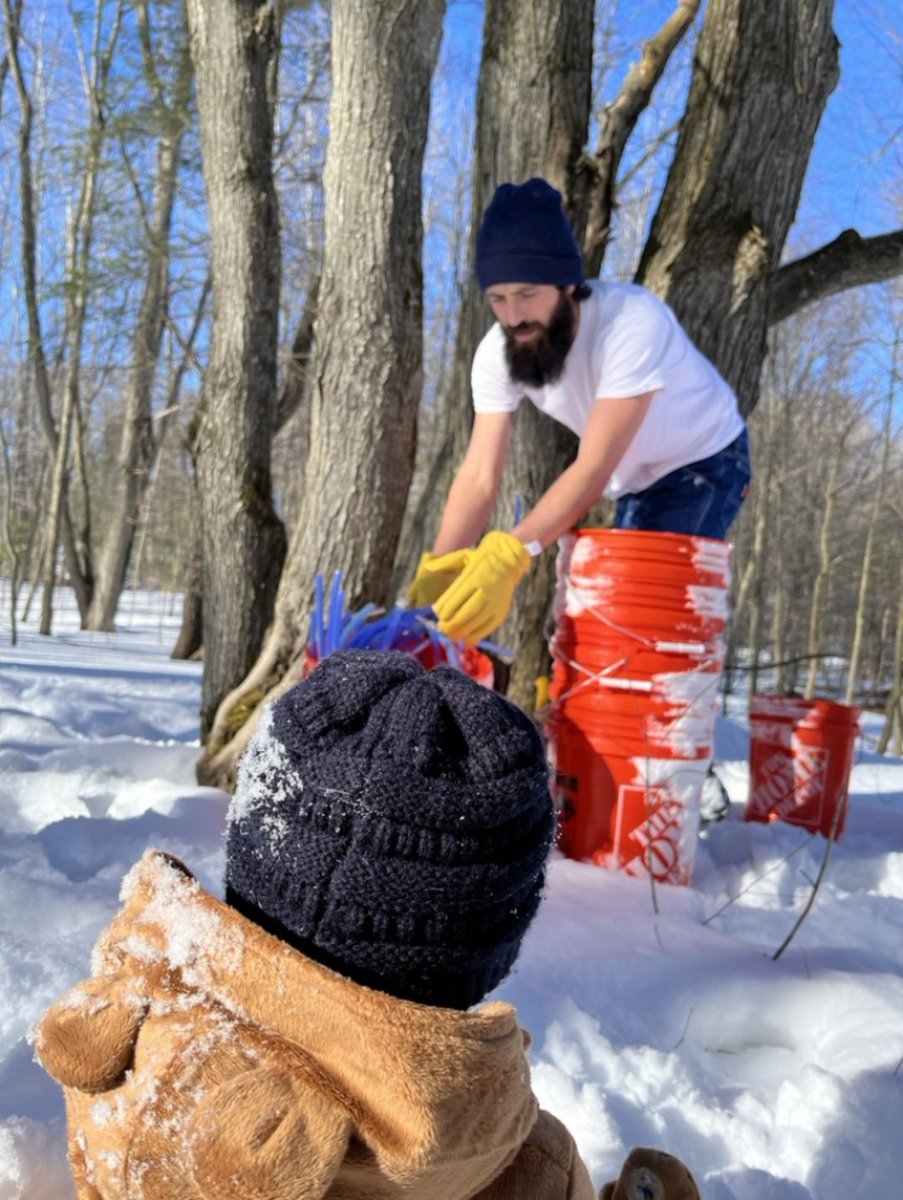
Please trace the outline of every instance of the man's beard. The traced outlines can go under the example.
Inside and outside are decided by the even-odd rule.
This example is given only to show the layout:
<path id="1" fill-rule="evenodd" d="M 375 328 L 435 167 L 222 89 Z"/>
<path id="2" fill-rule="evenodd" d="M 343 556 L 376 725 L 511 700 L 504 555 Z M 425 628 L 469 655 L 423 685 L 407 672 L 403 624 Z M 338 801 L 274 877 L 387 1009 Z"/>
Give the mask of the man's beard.
<path id="1" fill-rule="evenodd" d="M 524 323 L 512 329 L 503 325 L 506 359 L 510 375 L 514 382 L 537 388 L 556 381 L 561 375 L 576 332 L 577 318 L 576 304 L 566 292 L 562 291 L 548 324 L 544 326 L 539 323 Z M 533 328 L 539 332 L 531 339 L 522 343 L 513 337 L 514 330 L 524 330 Z"/>

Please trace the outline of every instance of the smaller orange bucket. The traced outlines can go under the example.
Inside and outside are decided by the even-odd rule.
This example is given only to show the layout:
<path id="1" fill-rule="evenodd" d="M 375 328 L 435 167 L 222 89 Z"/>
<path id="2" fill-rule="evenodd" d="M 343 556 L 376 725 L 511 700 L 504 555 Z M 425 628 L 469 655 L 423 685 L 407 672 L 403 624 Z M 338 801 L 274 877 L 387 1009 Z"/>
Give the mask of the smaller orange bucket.
<path id="1" fill-rule="evenodd" d="M 846 821 L 847 791 L 859 725 L 860 709 L 820 699 L 804 700 L 796 696 L 752 696 L 750 707 L 750 791 L 745 820 L 763 822 L 781 820 L 827 836 L 841 837 Z"/>

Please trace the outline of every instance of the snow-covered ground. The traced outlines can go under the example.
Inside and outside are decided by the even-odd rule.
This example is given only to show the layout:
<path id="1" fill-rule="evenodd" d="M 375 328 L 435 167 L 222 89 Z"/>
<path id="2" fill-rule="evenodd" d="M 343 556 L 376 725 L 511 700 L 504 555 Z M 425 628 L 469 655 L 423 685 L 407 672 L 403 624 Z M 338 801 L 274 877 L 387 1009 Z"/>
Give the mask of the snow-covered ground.
<path id="1" fill-rule="evenodd" d="M 709 1200 L 889 1200 L 903 1194 L 903 762 L 864 750 L 881 723 L 867 717 L 851 780 L 851 812 L 810 914 L 780 959 L 772 959 L 804 907 L 824 856 L 825 841 L 794 826 L 745 823 L 748 736 L 738 709 L 737 720 L 719 720 L 716 751 L 733 804 L 727 818 L 703 831 L 691 887 L 650 887 L 650 883 L 556 857 L 546 899 L 514 973 L 496 994 L 513 1001 L 533 1036 L 534 1086 L 543 1104 L 570 1126 L 598 1184 L 615 1174 L 628 1148 L 645 1143 L 669 1149 L 690 1163 Z M 27 625 L 13 648 L 5 610 L 0 618 L 0 1200 L 62 1200 L 73 1195 L 66 1164 L 62 1094 L 33 1060 L 25 1034 L 38 1015 L 58 994 L 88 973 L 92 941 L 117 907 L 121 877 L 150 844 L 184 858 L 208 889 L 219 893 L 226 795 L 194 784 L 201 667 L 169 660 L 180 618 L 176 601 L 164 596 L 125 596 L 117 634 L 79 633 L 70 597 L 61 592 L 53 638 L 41 638 Z"/>

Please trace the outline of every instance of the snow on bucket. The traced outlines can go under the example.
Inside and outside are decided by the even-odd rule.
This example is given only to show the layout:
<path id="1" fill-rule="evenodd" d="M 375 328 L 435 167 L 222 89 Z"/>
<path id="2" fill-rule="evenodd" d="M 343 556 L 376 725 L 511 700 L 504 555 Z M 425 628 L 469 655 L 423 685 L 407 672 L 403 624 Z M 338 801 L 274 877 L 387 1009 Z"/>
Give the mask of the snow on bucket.
<path id="1" fill-rule="evenodd" d="M 582 529 L 560 540 L 548 730 L 559 816 L 559 846 L 570 857 L 681 885 L 690 881 L 698 829 L 700 792 L 712 755 L 728 611 L 729 545 L 717 540 L 670 533 L 605 529 Z"/>
<path id="2" fill-rule="evenodd" d="M 750 793 L 745 815 L 747 820 L 763 822 L 782 820 L 836 838 L 842 834 L 846 818 L 848 780 L 852 766 L 860 709 L 820 699 L 806 700 L 798 697 L 755 695 L 750 702 Z"/>

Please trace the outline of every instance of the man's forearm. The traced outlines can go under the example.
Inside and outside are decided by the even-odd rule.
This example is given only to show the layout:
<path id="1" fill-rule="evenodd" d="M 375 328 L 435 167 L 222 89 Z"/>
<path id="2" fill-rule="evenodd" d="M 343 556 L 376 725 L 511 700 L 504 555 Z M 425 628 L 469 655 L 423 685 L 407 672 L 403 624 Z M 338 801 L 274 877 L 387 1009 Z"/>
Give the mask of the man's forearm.
<path id="1" fill-rule="evenodd" d="M 463 475 L 459 474 L 451 487 L 440 527 L 433 549 L 433 554 L 440 555 L 472 545 L 485 527 L 495 503 L 496 493 Z"/>
<path id="2" fill-rule="evenodd" d="M 512 532 L 525 543 L 539 541 L 544 549 L 579 521 L 599 498 L 647 414 L 654 394 L 650 392 L 637 396 L 597 400 L 583 433 L 578 457 L 545 493 L 526 518 Z"/>
<path id="3" fill-rule="evenodd" d="M 597 501 L 610 477 L 610 472 L 590 469 L 578 460 L 567 469 L 544 494 L 525 519 L 512 530 L 513 534 L 525 543 L 537 541 L 546 548 L 581 519 L 593 504 Z"/>

